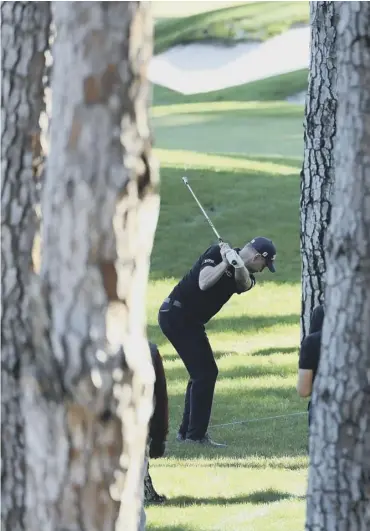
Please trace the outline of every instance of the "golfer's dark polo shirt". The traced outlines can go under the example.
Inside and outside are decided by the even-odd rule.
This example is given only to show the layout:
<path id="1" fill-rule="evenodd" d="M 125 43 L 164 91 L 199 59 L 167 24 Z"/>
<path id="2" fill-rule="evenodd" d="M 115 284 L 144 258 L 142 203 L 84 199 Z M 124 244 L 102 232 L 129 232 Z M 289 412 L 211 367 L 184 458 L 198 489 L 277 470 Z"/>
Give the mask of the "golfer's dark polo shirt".
<path id="1" fill-rule="evenodd" d="M 202 291 L 199 286 L 199 276 L 202 269 L 208 266 L 214 267 L 222 262 L 222 258 L 219 245 L 213 245 L 206 250 L 198 259 L 191 269 L 175 287 L 169 296 L 172 301 L 175 300 L 180 301 L 184 309 L 193 319 L 204 324 L 208 322 L 222 307 L 230 298 L 235 293 L 240 294 L 235 279 L 235 269 L 230 265 L 220 279 L 209 289 Z M 251 289 L 256 283 L 254 275 L 250 275 L 252 282 Z M 239 247 L 234 250 L 240 251 Z"/>
<path id="2" fill-rule="evenodd" d="M 321 346 L 321 330 L 309 334 L 302 342 L 299 357 L 299 369 L 313 370 L 313 383 L 316 376 L 318 368 L 320 358 Z"/>
<path id="3" fill-rule="evenodd" d="M 300 351 L 299 362 L 299 369 L 313 370 L 312 386 L 313 385 L 316 377 L 319 364 L 321 348 L 321 330 L 310 333 L 302 342 Z M 312 401 L 310 400 L 308 403 L 309 419 L 309 426 L 312 423 L 313 415 Z"/>

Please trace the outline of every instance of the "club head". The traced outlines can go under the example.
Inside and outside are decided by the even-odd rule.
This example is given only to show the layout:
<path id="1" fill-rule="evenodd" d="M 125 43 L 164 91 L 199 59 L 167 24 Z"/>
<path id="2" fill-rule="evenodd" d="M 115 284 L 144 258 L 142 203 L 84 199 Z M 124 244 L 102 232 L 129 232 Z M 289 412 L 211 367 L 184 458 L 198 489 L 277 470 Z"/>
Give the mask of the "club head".
<path id="1" fill-rule="evenodd" d="M 188 181 L 187 177 L 183 176 L 185 177 L 182 177 L 182 179 L 185 185 L 189 184 L 188 183 Z"/>

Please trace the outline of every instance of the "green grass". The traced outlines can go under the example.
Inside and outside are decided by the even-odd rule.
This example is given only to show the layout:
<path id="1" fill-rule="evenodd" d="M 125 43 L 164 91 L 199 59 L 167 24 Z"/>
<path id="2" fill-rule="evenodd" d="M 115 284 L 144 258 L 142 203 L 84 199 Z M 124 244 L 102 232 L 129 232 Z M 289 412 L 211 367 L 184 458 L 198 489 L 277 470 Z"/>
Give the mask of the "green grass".
<path id="1" fill-rule="evenodd" d="M 225 89 L 192 95 L 183 95 L 170 89 L 156 85 L 153 86 L 153 98 L 156 105 L 168 105 L 177 104 L 225 101 L 230 102 L 235 101 L 239 102 L 248 101 L 262 101 L 283 100 L 292 95 L 298 93 L 307 89 L 308 77 L 308 71 L 306 68 L 296 71 L 241 85 Z"/>
<path id="2" fill-rule="evenodd" d="M 147 508 L 148 531 L 178 531 L 298 531 L 304 529 L 305 495 L 307 475 L 307 429 L 306 402 L 298 398 L 295 388 L 298 358 L 300 299 L 299 210 L 299 180 L 303 143 L 302 123 L 303 108 L 280 101 L 258 102 L 242 98 L 200 101 L 197 97 L 167 101 L 163 93 L 152 108 L 152 121 L 156 145 L 155 152 L 161 163 L 161 209 L 152 256 L 147 302 L 148 336 L 158 344 L 164 358 L 170 402 L 170 431 L 166 458 L 151 461 L 151 472 L 156 489 L 170 498 L 164 506 Z M 157 324 L 158 307 L 180 277 L 189 269 L 196 258 L 215 238 L 181 179 L 185 168 L 190 182 L 224 238 L 234 245 L 241 245 L 254 235 L 266 235 L 274 239 L 278 248 L 276 274 L 264 273 L 258 277 L 257 285 L 250 293 L 234 297 L 206 327 L 219 369 L 211 422 L 210 434 L 217 440 L 226 442 L 229 446 L 223 450 L 201 449 L 174 442 L 181 415 L 187 374 L 175 351 L 162 334 Z M 218 427 L 213 425 L 237 422 L 247 419 L 245 423 Z"/>
<path id="3" fill-rule="evenodd" d="M 198 105 L 168 106 L 153 111 L 152 117 L 153 127 L 156 132 L 155 145 L 159 148 L 166 148 L 172 150 L 179 149 L 204 153 L 231 154 L 238 154 L 251 157 L 257 156 L 282 157 L 301 156 L 302 138 L 301 132 L 302 122 L 302 106 L 282 103 L 278 106 L 267 104 L 248 104 L 219 102 L 206 107 L 203 103 Z M 187 166 L 187 159 L 191 165 L 192 158 L 189 153 L 184 160 L 179 160 L 180 165 Z M 212 143 L 208 142 L 210 134 L 213 139 Z M 279 144 L 276 143 L 276 135 L 279 135 Z M 165 164 L 170 163 L 167 158 Z M 228 130 L 227 136 L 223 133 Z M 259 141 L 264 137 L 264 142 Z M 226 166 L 232 162 L 226 162 Z"/>
<path id="4" fill-rule="evenodd" d="M 155 1 L 151 3 L 153 16 L 156 20 L 185 17 L 196 14 L 211 11 L 222 8 L 240 4 L 240 2 L 234 1 L 235 2 L 221 1 L 220 0 L 214 1 L 209 0 L 203 1 L 171 0 L 161 1 Z"/>
<path id="5" fill-rule="evenodd" d="M 155 53 L 160 53 L 177 44 L 197 41 L 212 40 L 231 42 L 249 41 L 254 40 L 262 41 L 279 34 L 297 24 L 308 24 L 309 18 L 309 2 L 246 2 L 211 11 L 196 13 L 186 17 L 160 21 L 156 26 L 155 33 Z"/>
<path id="6" fill-rule="evenodd" d="M 297 230 L 298 218 L 298 201 L 299 187 L 298 170 L 292 167 L 288 175 L 270 172 L 259 171 L 259 162 L 254 160 L 251 164 L 255 167 L 244 171 L 233 170 L 231 163 L 229 171 L 201 167 L 187 170 L 186 176 L 223 237 L 233 245 L 241 245 L 256 235 L 267 235 L 275 241 L 278 250 L 277 265 L 280 269 L 275 282 L 279 283 L 299 280 L 299 272 L 300 258 L 297 252 L 299 237 Z M 214 235 L 187 189 L 182 183 L 183 169 L 176 168 L 169 162 L 162 169 L 162 191 L 160 225 L 156 235 L 152 259 L 151 279 L 161 279 L 167 276 L 178 278 L 192 263 L 197 255 L 214 241 Z M 191 164 L 193 154 L 189 151 L 187 161 Z M 265 282 L 266 276 L 262 276 L 261 283 Z M 171 259 L 167 260 L 170 252 Z"/>

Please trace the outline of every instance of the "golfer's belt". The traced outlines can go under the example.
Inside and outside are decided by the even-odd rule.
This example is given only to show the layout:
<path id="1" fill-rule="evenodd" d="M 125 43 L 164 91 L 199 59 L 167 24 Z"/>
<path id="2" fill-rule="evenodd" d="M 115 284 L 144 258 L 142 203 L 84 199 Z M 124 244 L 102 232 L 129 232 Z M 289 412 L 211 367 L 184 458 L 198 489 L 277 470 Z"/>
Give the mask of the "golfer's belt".
<path id="1" fill-rule="evenodd" d="M 174 300 L 169 299 L 171 298 L 167 298 L 162 302 L 172 304 L 174 306 L 179 307 L 177 308 L 182 308 L 182 303 L 180 301 Z"/>

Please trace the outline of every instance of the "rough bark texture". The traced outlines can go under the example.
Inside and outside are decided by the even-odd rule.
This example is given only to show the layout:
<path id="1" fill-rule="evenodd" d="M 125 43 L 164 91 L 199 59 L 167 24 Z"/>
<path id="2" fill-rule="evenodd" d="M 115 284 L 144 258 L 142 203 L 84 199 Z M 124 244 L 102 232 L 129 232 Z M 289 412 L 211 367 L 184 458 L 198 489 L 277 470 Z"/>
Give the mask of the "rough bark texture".
<path id="1" fill-rule="evenodd" d="M 334 179 L 334 139 L 336 132 L 336 109 L 337 105 L 336 84 L 337 75 L 336 60 L 336 2 L 310 2 L 310 23 L 311 27 L 310 64 L 304 123 L 304 160 L 301 175 L 301 197 L 300 201 L 302 273 L 302 294 L 301 333 L 302 339 L 308 333 L 310 316 L 313 309 L 323 298 L 326 266 L 325 255 L 325 237 L 330 220 L 332 191 Z"/>
<path id="2" fill-rule="evenodd" d="M 152 49 L 152 23 L 149 7 L 138 2 L 52 2 L 56 36 L 53 48 L 52 113 L 46 180 L 43 189 L 41 287 L 34 283 L 35 292 L 29 304 L 34 316 L 34 333 L 41 347 L 24 381 L 31 419 L 27 424 L 28 456 L 28 473 L 33 485 L 29 500 L 28 530 L 136 530 L 142 499 L 142 467 L 149 419 L 151 415 L 154 374 L 145 333 L 145 300 L 150 256 L 159 208 L 159 197 L 156 190 L 158 177 L 151 158 L 151 138 L 148 120 L 149 86 L 146 72 Z M 42 418 L 41 426 L 37 424 L 36 418 Z"/>
<path id="3" fill-rule="evenodd" d="M 336 160 L 336 178 L 331 225 L 328 233 L 326 302 L 327 306 L 324 324 L 322 352 L 318 376 L 314 386 L 313 405 L 314 418 L 310 443 L 310 461 L 306 529 L 310 531 L 368 531 L 370 527 L 370 268 L 370 2 L 341 2 L 338 29 L 338 102 Z"/>
<path id="4" fill-rule="evenodd" d="M 44 67 L 44 52 L 47 47 L 48 33 L 50 21 L 50 5 L 46 2 L 1 2 L 2 93 L 1 104 L 2 179 L 1 198 L 1 278 L 2 285 L 1 346 L 1 504 L 1 528 L 5 531 L 26 529 L 25 512 L 25 443 L 20 384 L 22 360 L 32 348 L 32 336 L 25 306 L 27 289 L 30 283 L 31 252 L 35 228 L 35 215 L 34 210 L 35 184 L 33 177 L 33 164 L 40 152 L 38 119 L 44 106 L 42 82 Z"/>

